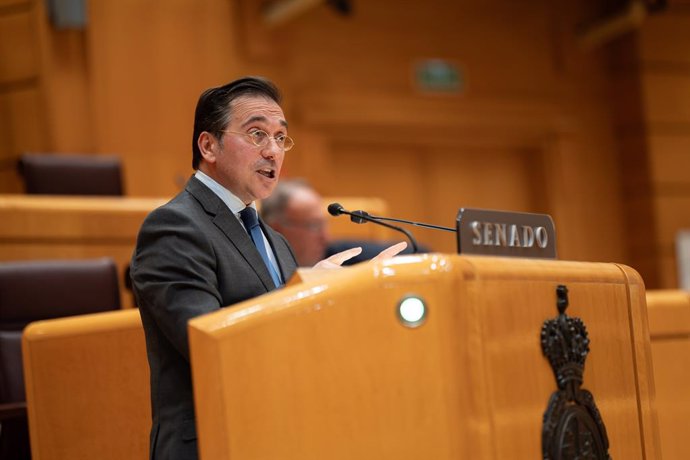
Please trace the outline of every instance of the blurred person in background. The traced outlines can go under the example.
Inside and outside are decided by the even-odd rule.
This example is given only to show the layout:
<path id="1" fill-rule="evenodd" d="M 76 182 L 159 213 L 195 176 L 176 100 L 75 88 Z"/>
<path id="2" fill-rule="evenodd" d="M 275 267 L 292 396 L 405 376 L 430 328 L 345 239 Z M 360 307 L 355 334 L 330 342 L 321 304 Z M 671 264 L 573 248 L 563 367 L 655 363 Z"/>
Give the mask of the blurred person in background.
<path id="1" fill-rule="evenodd" d="M 332 240 L 328 232 L 328 217 L 326 207 L 321 195 L 312 188 L 305 179 L 282 179 L 277 185 L 271 196 L 261 201 L 260 212 L 263 220 L 287 239 L 295 254 L 299 266 L 310 267 L 319 261 L 332 255 L 357 247 L 363 248 L 361 253 L 345 261 L 341 265 L 351 265 L 374 258 L 393 243 L 384 241 L 342 239 Z M 401 254 L 411 253 L 409 246 Z M 420 248 L 420 252 L 426 252 L 425 248 Z"/>

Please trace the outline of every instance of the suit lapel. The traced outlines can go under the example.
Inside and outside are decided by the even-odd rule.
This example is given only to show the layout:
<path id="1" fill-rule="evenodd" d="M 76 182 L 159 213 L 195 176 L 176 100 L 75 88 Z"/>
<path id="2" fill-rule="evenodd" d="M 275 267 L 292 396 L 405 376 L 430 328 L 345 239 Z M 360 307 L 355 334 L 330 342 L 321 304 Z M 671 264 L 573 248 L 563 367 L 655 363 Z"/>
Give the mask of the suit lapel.
<path id="1" fill-rule="evenodd" d="M 212 216 L 212 221 L 225 235 L 247 262 L 260 279 L 267 291 L 274 290 L 275 286 L 267 267 L 248 233 L 244 229 L 239 221 L 221 199 L 207 187 L 197 179 L 193 177 L 187 183 L 186 190 L 194 196 L 200 203 L 206 212 Z"/>

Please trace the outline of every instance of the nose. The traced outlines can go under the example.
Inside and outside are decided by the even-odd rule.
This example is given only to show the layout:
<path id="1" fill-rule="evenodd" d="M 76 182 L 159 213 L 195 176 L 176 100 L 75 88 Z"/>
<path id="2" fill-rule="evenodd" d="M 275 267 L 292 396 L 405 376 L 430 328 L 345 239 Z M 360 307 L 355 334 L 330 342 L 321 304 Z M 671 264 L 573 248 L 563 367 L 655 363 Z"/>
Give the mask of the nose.
<path id="1" fill-rule="evenodd" d="M 273 158 L 278 155 L 284 153 L 283 149 L 279 146 L 277 140 L 273 137 L 269 137 L 268 143 L 263 147 L 261 151 L 262 155 L 266 158 Z"/>

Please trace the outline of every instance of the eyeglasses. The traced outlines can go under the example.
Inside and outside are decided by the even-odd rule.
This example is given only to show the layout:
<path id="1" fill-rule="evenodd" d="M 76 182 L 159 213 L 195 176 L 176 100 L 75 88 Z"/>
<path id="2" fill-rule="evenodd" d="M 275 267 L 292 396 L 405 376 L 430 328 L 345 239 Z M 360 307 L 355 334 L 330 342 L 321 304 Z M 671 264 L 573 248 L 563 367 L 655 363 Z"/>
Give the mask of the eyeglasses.
<path id="1" fill-rule="evenodd" d="M 258 129 L 250 132 L 237 132 L 226 130 L 223 132 L 247 136 L 256 147 L 266 147 L 269 143 L 270 138 L 274 140 L 279 148 L 286 152 L 290 150 L 294 146 L 294 142 L 292 138 L 284 134 L 280 134 L 272 137 L 266 132 Z"/>

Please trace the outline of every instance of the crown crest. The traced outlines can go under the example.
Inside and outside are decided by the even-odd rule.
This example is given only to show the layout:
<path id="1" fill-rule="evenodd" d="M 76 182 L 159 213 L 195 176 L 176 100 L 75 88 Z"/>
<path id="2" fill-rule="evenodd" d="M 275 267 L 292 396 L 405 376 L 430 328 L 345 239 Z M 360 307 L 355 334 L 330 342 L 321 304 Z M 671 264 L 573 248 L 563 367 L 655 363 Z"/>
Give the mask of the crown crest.
<path id="1" fill-rule="evenodd" d="M 560 284 L 556 290 L 559 315 L 555 318 L 544 321 L 541 330 L 541 344 L 543 353 L 548 360 L 555 375 L 558 388 L 551 396 L 547 409 L 544 414 L 542 430 L 542 452 L 544 460 L 579 458 L 610 460 L 606 430 L 600 413 L 594 401 L 594 396 L 587 390 L 582 388 L 585 361 L 589 351 L 590 342 L 584 322 L 580 318 L 567 316 L 565 312 L 568 306 L 568 291 L 566 286 Z"/>
<path id="2" fill-rule="evenodd" d="M 558 285 L 557 291 L 559 316 L 553 319 L 544 322 L 541 332 L 541 344 L 543 353 L 547 358 L 556 377 L 557 384 L 560 389 L 565 389 L 570 381 L 579 387 L 583 380 L 584 365 L 589 349 L 589 340 L 585 324 L 580 318 L 569 317 L 564 313 L 568 306 L 567 287 Z"/>

